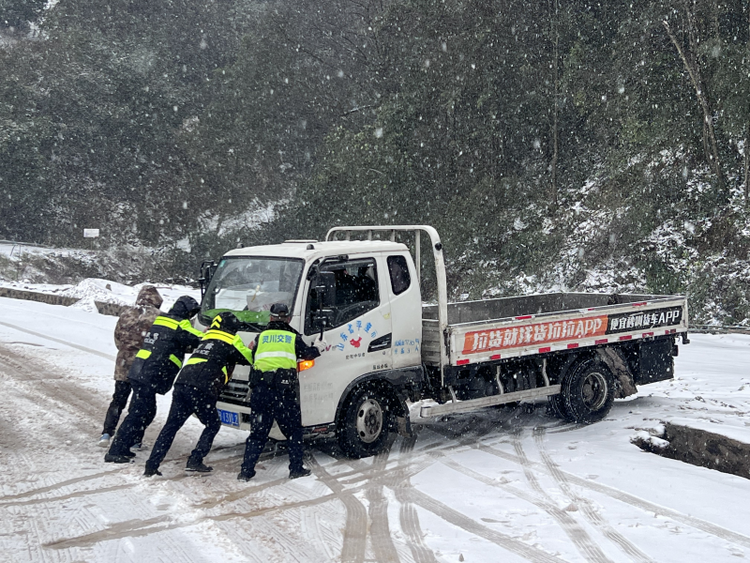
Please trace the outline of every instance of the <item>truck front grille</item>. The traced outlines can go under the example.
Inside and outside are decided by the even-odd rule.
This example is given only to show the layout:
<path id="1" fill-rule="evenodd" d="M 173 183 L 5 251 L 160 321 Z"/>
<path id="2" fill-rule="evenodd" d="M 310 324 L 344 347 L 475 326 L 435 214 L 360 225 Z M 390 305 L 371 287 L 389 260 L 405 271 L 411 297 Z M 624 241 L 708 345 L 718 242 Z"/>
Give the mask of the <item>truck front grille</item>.
<path id="1" fill-rule="evenodd" d="M 242 381 L 231 379 L 222 392 L 220 398 L 221 401 L 232 403 L 244 403 L 248 393 L 249 386 L 247 381 Z"/>

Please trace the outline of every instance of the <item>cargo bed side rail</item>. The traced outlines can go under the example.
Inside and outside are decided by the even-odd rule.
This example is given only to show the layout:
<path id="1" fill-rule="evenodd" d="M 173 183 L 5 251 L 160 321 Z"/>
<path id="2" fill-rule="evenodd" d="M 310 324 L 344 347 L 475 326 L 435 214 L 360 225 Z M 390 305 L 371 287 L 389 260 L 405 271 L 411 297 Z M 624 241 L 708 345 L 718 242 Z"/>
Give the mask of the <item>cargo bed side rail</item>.
<path id="1" fill-rule="evenodd" d="M 566 312 L 519 316 L 514 318 L 453 325 L 448 327 L 450 349 L 450 365 L 460 366 L 509 358 L 586 347 L 687 332 L 687 300 L 683 297 L 670 297 L 649 301 L 605 306 Z"/>

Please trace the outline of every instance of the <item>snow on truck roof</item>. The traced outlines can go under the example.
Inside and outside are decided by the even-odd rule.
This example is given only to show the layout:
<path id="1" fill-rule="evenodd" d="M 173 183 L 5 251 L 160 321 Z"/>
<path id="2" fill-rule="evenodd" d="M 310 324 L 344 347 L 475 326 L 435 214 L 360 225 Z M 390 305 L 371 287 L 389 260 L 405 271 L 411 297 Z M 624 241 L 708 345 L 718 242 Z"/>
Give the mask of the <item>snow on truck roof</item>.
<path id="1" fill-rule="evenodd" d="M 342 254 L 355 254 L 381 252 L 403 252 L 409 250 L 405 244 L 388 241 L 373 240 L 330 241 L 296 240 L 273 245 L 254 246 L 236 249 L 227 252 L 224 257 L 254 256 L 299 258 L 307 260 Z"/>

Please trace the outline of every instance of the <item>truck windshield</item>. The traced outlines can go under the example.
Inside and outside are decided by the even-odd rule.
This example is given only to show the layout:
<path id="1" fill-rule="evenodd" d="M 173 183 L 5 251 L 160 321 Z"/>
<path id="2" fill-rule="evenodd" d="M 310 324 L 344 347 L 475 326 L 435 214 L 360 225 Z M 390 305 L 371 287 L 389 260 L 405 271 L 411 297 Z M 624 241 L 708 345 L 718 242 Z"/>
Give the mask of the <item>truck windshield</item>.
<path id="1" fill-rule="evenodd" d="M 230 257 L 221 260 L 208 287 L 202 304 L 200 317 L 203 324 L 208 325 L 215 315 L 223 311 L 232 311 L 240 321 L 249 324 L 248 331 L 259 331 L 269 323 L 271 305 L 275 303 L 285 303 L 292 312 L 304 264 L 303 260 L 265 257 Z"/>

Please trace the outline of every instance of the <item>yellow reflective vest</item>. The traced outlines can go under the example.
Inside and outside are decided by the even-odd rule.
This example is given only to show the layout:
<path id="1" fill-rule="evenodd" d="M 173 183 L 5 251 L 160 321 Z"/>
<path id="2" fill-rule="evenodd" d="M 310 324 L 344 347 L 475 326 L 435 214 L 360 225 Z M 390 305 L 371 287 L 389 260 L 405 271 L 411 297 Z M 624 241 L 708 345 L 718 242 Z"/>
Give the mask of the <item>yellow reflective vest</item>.
<path id="1" fill-rule="evenodd" d="M 259 335 L 257 347 L 254 352 L 254 363 L 255 369 L 264 372 L 274 371 L 280 369 L 292 369 L 296 370 L 297 366 L 296 347 L 295 348 L 296 335 L 292 332 L 281 330 L 268 329 L 264 331 Z"/>

